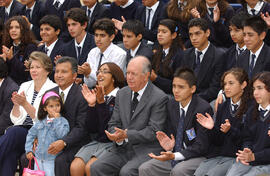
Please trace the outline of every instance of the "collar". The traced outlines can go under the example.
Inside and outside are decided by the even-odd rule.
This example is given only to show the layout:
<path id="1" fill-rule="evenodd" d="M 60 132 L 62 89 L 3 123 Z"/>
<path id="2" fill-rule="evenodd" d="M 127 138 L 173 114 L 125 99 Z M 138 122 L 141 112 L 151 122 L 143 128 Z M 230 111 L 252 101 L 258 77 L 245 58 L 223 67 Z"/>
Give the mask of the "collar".
<path id="1" fill-rule="evenodd" d="M 258 1 L 254 8 L 252 8 L 255 10 L 255 14 L 257 15 L 261 9 L 264 3 L 263 1 Z M 251 8 L 247 3 L 247 10 L 249 14 L 253 15 L 251 10 L 253 9 Z"/>
<path id="2" fill-rule="evenodd" d="M 18 46 L 19 46 L 21 42 L 20 42 L 17 44 L 16 45 L 13 41 L 13 46 L 17 47 Z"/>
<path id="3" fill-rule="evenodd" d="M 210 42 L 208 40 L 208 44 L 206 48 L 199 52 L 202 52 L 202 55 L 204 55 L 208 49 L 210 45 Z M 195 49 L 195 56 L 199 50 L 196 48 Z"/>
<path id="4" fill-rule="evenodd" d="M 56 118 L 49 118 L 47 114 L 47 123 L 49 123 L 54 122 L 52 121 Z"/>
<path id="5" fill-rule="evenodd" d="M 119 89 L 119 87 L 116 87 L 115 89 L 110 92 L 107 96 L 111 97 L 110 96 L 116 97 L 116 95 Z"/>
<path id="6" fill-rule="evenodd" d="M 236 48 L 238 52 L 238 48 L 239 49 L 243 49 L 244 52 L 246 49 L 246 45 L 245 45 L 241 48 L 240 48 L 238 44 L 236 44 Z"/>
<path id="7" fill-rule="evenodd" d="M 139 102 L 148 84 L 148 81 L 145 86 L 140 90 L 137 92 L 139 94 L 137 98 Z M 133 100 L 134 92 L 134 91 L 132 91 L 132 98 Z"/>
<path id="8" fill-rule="evenodd" d="M 206 4 L 206 8 L 207 7 L 208 14 L 210 14 L 212 12 L 208 9 L 210 8 L 214 8 L 215 11 L 216 7 L 217 9 L 218 3 L 213 7 L 208 6 L 207 2 Z"/>
<path id="9" fill-rule="evenodd" d="M 169 53 L 169 49 L 171 48 L 166 48 L 168 49 L 162 50 L 165 52 L 165 56 Z"/>
<path id="10" fill-rule="evenodd" d="M 157 1 L 154 5 L 150 7 L 146 7 L 147 9 L 151 9 L 152 10 L 151 13 L 153 12 L 153 15 L 158 7 L 159 3 L 159 1 Z"/>
<path id="11" fill-rule="evenodd" d="M 3 82 L 5 78 L 3 78 L 0 82 L 0 87 L 1 87 Z"/>
<path id="12" fill-rule="evenodd" d="M 254 53 L 250 50 L 250 55 L 255 54 L 256 55 L 256 59 L 257 59 L 261 51 L 263 46 L 264 46 L 264 42 L 263 42 L 260 48 Z"/>
<path id="13" fill-rule="evenodd" d="M 79 47 L 83 48 L 83 45 L 86 38 L 87 32 L 86 32 L 84 37 L 82 41 L 81 40 L 80 44 L 77 43 L 75 38 L 74 37 L 74 42 L 76 47 L 81 46 Z"/>
<path id="14" fill-rule="evenodd" d="M 131 50 L 130 48 L 130 54 L 132 57 L 136 57 L 135 56 L 141 44 L 141 41 L 136 48 L 134 49 L 136 50 Z"/>
<path id="15" fill-rule="evenodd" d="M 36 2 L 36 0 L 33 5 L 29 8 L 26 6 L 26 10 L 31 9 L 31 14 L 35 6 Z"/>
<path id="16" fill-rule="evenodd" d="M 64 94 L 64 100 L 66 101 L 67 96 L 70 90 L 73 85 L 73 82 L 71 85 L 64 90 L 61 90 L 60 86 L 59 89 L 59 96 L 62 91 Z"/>
<path id="17" fill-rule="evenodd" d="M 110 53 L 113 49 L 114 44 L 111 42 L 111 43 L 108 47 L 103 53 L 103 56 L 105 59 L 109 57 Z M 100 49 L 98 48 L 100 53 L 101 53 Z"/>
<path id="18" fill-rule="evenodd" d="M 230 97 L 231 106 L 234 105 L 238 105 L 239 108 L 241 100 L 241 98 L 238 102 L 234 103 L 233 103 L 231 98 Z"/>
<path id="19" fill-rule="evenodd" d="M 87 5 L 86 14 L 88 10 L 92 10 L 91 11 L 90 17 L 93 12 L 97 4 L 97 1 L 90 9 Z"/>
<path id="20" fill-rule="evenodd" d="M 121 8 L 125 8 L 132 4 L 134 1 L 135 0 L 128 0 L 128 2 L 124 5 L 122 6 L 120 5 Z"/>
<path id="21" fill-rule="evenodd" d="M 65 0 L 58 0 L 54 0 L 54 4 L 53 2 L 54 5 L 56 1 L 58 1 L 60 3 L 59 7 L 64 4 Z"/>
<path id="22" fill-rule="evenodd" d="M 185 113 L 186 114 L 192 99 L 192 97 L 188 104 L 184 107 L 183 108 L 180 101 L 179 103 L 180 111 L 181 113 L 181 109 L 184 109 Z"/>
<path id="23" fill-rule="evenodd" d="M 45 46 L 49 51 L 53 51 L 51 50 L 53 49 L 55 45 L 58 40 L 58 39 L 54 41 L 51 45 L 47 46 L 46 42 L 45 45 Z"/>
<path id="24" fill-rule="evenodd" d="M 260 109 L 264 110 L 268 110 L 267 111 L 264 115 L 265 118 L 266 116 L 266 114 L 267 116 L 270 111 L 270 104 L 267 104 L 269 105 L 265 108 L 263 108 L 259 103 L 258 111 L 260 111 Z"/>
<path id="25" fill-rule="evenodd" d="M 9 15 L 10 13 L 11 7 L 13 3 L 13 0 L 12 0 L 8 7 L 5 7 L 5 13 L 6 11 Z"/>

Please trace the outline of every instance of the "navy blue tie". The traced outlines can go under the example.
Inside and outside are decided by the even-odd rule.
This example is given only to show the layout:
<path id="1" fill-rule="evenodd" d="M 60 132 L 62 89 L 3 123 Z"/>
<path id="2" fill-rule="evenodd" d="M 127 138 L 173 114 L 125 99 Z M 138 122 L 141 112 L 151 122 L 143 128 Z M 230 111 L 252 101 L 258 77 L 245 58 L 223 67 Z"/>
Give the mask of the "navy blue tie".
<path id="1" fill-rule="evenodd" d="M 102 61 L 103 53 L 100 53 L 100 57 L 99 62 L 97 69 L 99 69 L 100 66 Z"/>
<path id="2" fill-rule="evenodd" d="M 31 20 L 31 15 L 30 17 L 31 9 L 27 9 L 25 14 L 29 21 Z"/>
<path id="3" fill-rule="evenodd" d="M 264 118 L 265 117 L 265 113 L 269 110 L 265 110 L 261 109 L 259 111 L 260 117 Z"/>
<path id="4" fill-rule="evenodd" d="M 58 10 L 60 3 L 58 0 L 54 3 L 54 7 Z"/>
<path id="5" fill-rule="evenodd" d="M 151 29 L 150 19 L 151 11 L 153 9 L 147 9 L 148 11 L 148 15 L 147 19 L 146 24 L 147 29 Z"/>
<path id="6" fill-rule="evenodd" d="M 194 71 L 196 76 L 198 74 L 200 67 L 200 57 L 202 53 L 203 52 L 197 51 L 197 53 L 196 57 Z"/>
<path id="7" fill-rule="evenodd" d="M 238 105 L 236 104 L 232 104 L 233 109 L 232 112 L 234 114 L 235 114 L 238 108 Z"/>
<path id="8" fill-rule="evenodd" d="M 251 9 L 252 15 L 255 16 L 256 14 L 255 15 L 256 10 L 255 9 Z"/>
<path id="9" fill-rule="evenodd" d="M 6 22 L 8 20 L 9 16 L 9 15 L 5 10 L 4 22 Z"/>
<path id="10" fill-rule="evenodd" d="M 185 116 L 185 112 L 183 108 L 181 108 L 181 114 L 178 125 L 176 137 L 176 140 L 174 148 L 174 152 L 180 152 L 182 148 L 183 140 L 183 132 L 184 122 Z M 180 161 L 174 160 L 172 160 L 171 163 L 172 168 Z"/>
<path id="11" fill-rule="evenodd" d="M 250 79 L 252 78 L 252 74 L 255 63 L 255 61 L 256 55 L 254 54 L 252 54 L 251 61 L 249 65 L 249 70 L 248 75 Z"/>
<path id="12" fill-rule="evenodd" d="M 81 55 L 81 47 L 79 46 L 77 46 L 77 60 L 79 60 Z"/>
<path id="13" fill-rule="evenodd" d="M 131 117 L 132 117 L 139 102 L 137 98 L 139 94 L 138 92 L 134 92 L 133 98 L 131 104 Z"/>
<path id="14" fill-rule="evenodd" d="M 210 12 L 210 15 L 208 15 L 212 18 L 210 19 L 213 19 L 214 15 L 213 13 L 214 9 L 215 8 L 208 8 Z"/>

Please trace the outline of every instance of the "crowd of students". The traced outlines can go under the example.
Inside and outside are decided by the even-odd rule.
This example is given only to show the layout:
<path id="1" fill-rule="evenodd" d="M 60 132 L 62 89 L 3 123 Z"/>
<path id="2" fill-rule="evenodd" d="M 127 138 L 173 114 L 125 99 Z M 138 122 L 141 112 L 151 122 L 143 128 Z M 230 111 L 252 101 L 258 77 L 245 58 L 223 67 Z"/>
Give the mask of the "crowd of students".
<path id="1" fill-rule="evenodd" d="M 241 7 L 234 10 L 226 0 L 171 0 L 167 2 L 155 0 L 145 0 L 141 2 L 132 0 L 115 0 L 109 7 L 95 0 L 82 0 L 84 7 L 79 0 L 5 0 L 0 3 L 0 175 L 14 176 L 19 161 L 21 169 L 28 166 L 28 161 L 36 157 L 38 165 L 48 176 L 119 175 L 165 175 L 221 175 L 257 175 L 270 173 L 270 135 L 269 124 L 270 114 L 270 37 L 270 3 L 262 0 L 241 0 Z"/>

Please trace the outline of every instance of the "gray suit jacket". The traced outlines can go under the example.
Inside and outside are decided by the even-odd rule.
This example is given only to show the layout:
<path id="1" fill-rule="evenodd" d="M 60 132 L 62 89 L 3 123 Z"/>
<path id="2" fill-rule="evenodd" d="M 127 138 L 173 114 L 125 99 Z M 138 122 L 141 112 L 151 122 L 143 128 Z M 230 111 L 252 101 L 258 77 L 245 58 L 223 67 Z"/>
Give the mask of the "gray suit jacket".
<path id="1" fill-rule="evenodd" d="M 123 129 L 127 129 L 128 142 L 122 145 L 118 146 L 115 144 L 112 150 L 123 150 L 123 148 L 129 149 L 132 148 L 137 155 L 146 155 L 151 152 L 159 152 L 161 149 L 159 144 L 156 138 L 156 131 L 163 131 L 167 117 L 167 111 L 166 106 L 168 99 L 167 95 L 149 81 L 147 86 L 140 100 L 132 117 L 131 117 L 131 104 L 132 90 L 127 86 L 118 91 L 115 102 L 114 112 L 108 125 L 108 129 L 110 132 L 114 132 L 114 128 L 117 127 Z"/>

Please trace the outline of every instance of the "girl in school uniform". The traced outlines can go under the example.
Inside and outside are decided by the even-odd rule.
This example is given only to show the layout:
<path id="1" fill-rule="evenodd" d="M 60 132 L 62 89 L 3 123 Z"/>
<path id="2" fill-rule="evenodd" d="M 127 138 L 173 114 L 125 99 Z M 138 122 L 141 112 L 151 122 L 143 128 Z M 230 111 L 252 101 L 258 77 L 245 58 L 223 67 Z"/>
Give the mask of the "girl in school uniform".
<path id="1" fill-rule="evenodd" d="M 197 114 L 197 120 L 201 125 L 209 130 L 209 135 L 211 146 L 209 152 L 207 156 L 207 160 L 203 161 L 197 169 L 194 175 L 197 176 L 202 176 L 206 175 L 211 176 L 224 176 L 228 170 L 235 161 L 236 153 L 240 148 L 242 144 L 241 135 L 244 128 L 245 123 L 246 119 L 246 113 L 248 110 L 249 99 L 250 95 L 249 94 L 250 90 L 248 84 L 249 81 L 247 73 L 242 69 L 238 68 L 233 68 L 223 74 L 221 81 L 222 86 L 228 100 L 223 103 L 224 104 L 219 105 L 216 116 L 216 121 L 214 122 L 213 118 L 208 114 L 205 115 L 201 114 Z"/>
<path id="2" fill-rule="evenodd" d="M 11 18 L 6 22 L 5 27 L 2 44 L 2 52 L 4 53 L 9 70 L 9 76 L 19 85 L 24 82 L 29 80 L 30 79 L 29 72 L 25 70 L 27 69 L 25 65 L 29 65 L 24 61 L 27 61 L 29 57 L 30 54 L 37 49 L 34 36 L 30 29 L 28 24 L 24 18 L 20 16 L 15 16 Z"/>
<path id="3" fill-rule="evenodd" d="M 154 84 L 168 94 L 172 94 L 172 84 L 173 74 L 178 67 L 180 66 L 182 58 L 183 58 L 183 52 L 184 46 L 182 43 L 180 36 L 178 34 L 180 29 L 179 29 L 174 21 L 170 19 L 163 19 L 165 20 L 161 20 L 158 29 L 157 39 L 159 44 L 157 50 L 153 56 L 152 67 L 153 68 L 150 79 Z"/>
<path id="4" fill-rule="evenodd" d="M 243 148 L 237 151 L 236 156 L 237 154 L 236 163 L 227 171 L 227 176 L 241 176 L 266 174 L 270 174 L 270 138 L 269 134 L 270 122 L 270 72 L 263 72 L 258 74 L 254 77 L 252 81 L 253 89 L 253 95 L 256 102 L 252 113 L 249 113 L 250 117 L 251 117 L 247 127 L 248 135 L 244 137 L 243 142 Z"/>

